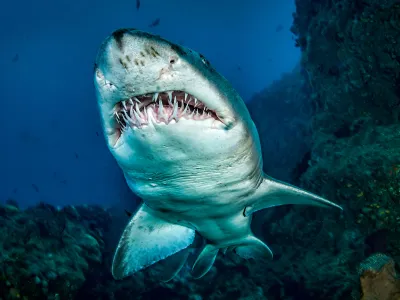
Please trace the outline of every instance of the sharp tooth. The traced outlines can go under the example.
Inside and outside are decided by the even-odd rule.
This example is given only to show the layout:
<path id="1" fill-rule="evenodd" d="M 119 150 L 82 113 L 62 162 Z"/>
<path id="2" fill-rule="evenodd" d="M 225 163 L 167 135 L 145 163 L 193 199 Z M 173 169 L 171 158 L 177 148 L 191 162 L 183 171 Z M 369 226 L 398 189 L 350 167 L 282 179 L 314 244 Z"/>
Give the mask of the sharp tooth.
<path id="1" fill-rule="evenodd" d="M 184 100 L 186 103 L 188 96 L 188 95 L 189 94 L 185 93 Z"/>
<path id="2" fill-rule="evenodd" d="M 131 117 L 132 115 L 132 118 L 131 118 L 134 124 L 135 123 L 137 122 L 134 122 L 133 115 L 134 117 L 134 111 L 133 113 L 134 110 L 132 105 L 130 108 L 130 113 L 129 111 Z M 135 121 L 139 121 L 137 118 Z"/>
<path id="3" fill-rule="evenodd" d="M 167 120 L 166 118 L 165 120 L 163 109 L 162 101 L 160 97 L 159 101 L 158 105 L 159 103 L 159 106 L 158 113 L 160 117 L 160 120 L 164 119 L 166 122 Z"/>
<path id="4" fill-rule="evenodd" d="M 179 112 L 183 113 L 182 112 L 184 108 L 184 102 L 185 101 L 181 100 L 181 105 L 179 109 Z"/>
<path id="5" fill-rule="evenodd" d="M 160 93 L 154 93 L 153 96 L 152 101 L 156 102 L 158 98 L 159 94 Z"/>
<path id="6" fill-rule="evenodd" d="M 210 117 L 211 116 L 210 112 L 207 112 L 207 116 Z"/>
<path id="7" fill-rule="evenodd" d="M 132 119 L 129 117 L 126 111 L 123 111 L 123 118 L 126 124 L 126 125 L 131 124 L 133 124 L 134 123 Z"/>
<path id="8" fill-rule="evenodd" d="M 185 107 L 183 113 L 182 111 L 182 115 L 186 113 L 189 105 L 189 103 L 187 103 Z"/>
<path id="9" fill-rule="evenodd" d="M 170 92 L 167 92 L 168 96 L 168 101 L 172 101 L 172 91 L 168 91 Z"/>
<path id="10" fill-rule="evenodd" d="M 199 116 L 199 113 L 197 108 L 196 111 L 196 116 Z"/>
<path id="11" fill-rule="evenodd" d="M 126 111 L 127 109 L 126 102 L 124 101 L 122 101 L 123 106 Z"/>
<path id="12" fill-rule="evenodd" d="M 141 118 L 139 114 L 137 112 L 135 108 L 134 110 L 132 105 L 131 110 L 131 116 L 133 111 L 133 114 L 136 118 L 139 123 L 141 123 Z"/>
<path id="13" fill-rule="evenodd" d="M 132 98 L 131 98 L 128 100 L 131 105 L 133 105 L 134 104 Z"/>
<path id="14" fill-rule="evenodd" d="M 168 98 L 168 101 L 169 105 L 173 107 L 174 105 L 172 102 L 172 100 L 169 96 Z M 175 98 L 176 100 L 176 97 Z"/>
<path id="15" fill-rule="evenodd" d="M 142 114 L 139 107 L 137 103 L 136 102 L 135 107 L 136 113 L 140 116 L 142 116 Z"/>
<path id="16" fill-rule="evenodd" d="M 138 103 L 142 103 L 141 102 L 137 97 L 133 97 L 130 99 L 132 99 Z"/>
<path id="17" fill-rule="evenodd" d="M 178 114 L 178 103 L 176 99 L 176 97 L 175 95 L 174 101 L 173 112 L 171 116 L 170 117 L 168 122 L 170 122 L 173 118 L 177 122 L 179 121 Z"/>
<path id="18" fill-rule="evenodd" d="M 197 106 L 197 102 L 198 102 L 197 98 L 194 98 L 195 105 L 193 106 L 196 107 Z"/>

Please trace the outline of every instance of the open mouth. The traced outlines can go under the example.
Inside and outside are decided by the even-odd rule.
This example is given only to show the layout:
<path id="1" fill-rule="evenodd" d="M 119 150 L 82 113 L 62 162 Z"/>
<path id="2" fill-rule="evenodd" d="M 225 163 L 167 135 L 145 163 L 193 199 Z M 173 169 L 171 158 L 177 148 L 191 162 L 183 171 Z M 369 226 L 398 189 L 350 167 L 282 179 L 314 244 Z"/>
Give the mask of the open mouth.
<path id="1" fill-rule="evenodd" d="M 117 126 L 117 131 L 121 134 L 128 128 L 142 128 L 149 124 L 150 119 L 152 123 L 163 123 L 168 124 L 173 121 L 178 122 L 181 118 L 194 120 L 219 119 L 215 111 L 207 108 L 205 104 L 192 95 L 182 91 L 169 91 L 167 92 L 155 93 L 137 96 L 118 102 L 114 107 L 114 116 Z"/>

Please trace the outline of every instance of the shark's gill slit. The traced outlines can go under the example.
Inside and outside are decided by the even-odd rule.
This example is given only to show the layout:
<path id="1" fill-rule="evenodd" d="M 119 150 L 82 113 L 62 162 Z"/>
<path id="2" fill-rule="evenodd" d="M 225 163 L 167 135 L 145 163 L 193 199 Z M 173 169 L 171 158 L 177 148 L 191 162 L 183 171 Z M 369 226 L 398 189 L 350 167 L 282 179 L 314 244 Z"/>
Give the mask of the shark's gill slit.
<path id="1" fill-rule="evenodd" d="M 114 107 L 114 116 L 117 128 L 121 134 L 128 128 L 141 128 L 149 124 L 149 121 L 160 123 L 170 124 L 173 121 L 177 122 L 182 118 L 196 120 L 204 120 L 212 118 L 216 120 L 219 120 L 215 111 L 210 109 L 201 101 L 192 95 L 182 91 L 166 91 L 168 92 L 155 93 L 137 96 L 118 102 Z"/>

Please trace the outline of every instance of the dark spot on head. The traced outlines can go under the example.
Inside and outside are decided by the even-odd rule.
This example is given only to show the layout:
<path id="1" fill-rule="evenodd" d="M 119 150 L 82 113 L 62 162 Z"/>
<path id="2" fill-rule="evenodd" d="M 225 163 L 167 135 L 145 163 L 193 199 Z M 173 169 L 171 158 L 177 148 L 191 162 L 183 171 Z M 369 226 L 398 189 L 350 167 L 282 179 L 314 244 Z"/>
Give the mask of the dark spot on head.
<path id="1" fill-rule="evenodd" d="M 119 29 L 113 32 L 112 35 L 117 44 L 118 47 L 121 51 L 122 49 L 122 39 L 125 33 L 127 33 L 131 30 L 130 29 L 124 28 L 123 29 Z"/>
<path id="2" fill-rule="evenodd" d="M 123 58 L 119 58 L 119 60 L 120 64 L 124 67 L 123 68 L 127 69 L 127 65 L 126 64 L 122 59 Z"/>
<path id="3" fill-rule="evenodd" d="M 145 57 L 145 55 L 141 50 L 140 52 L 141 56 L 144 57 Z"/>
<path id="4" fill-rule="evenodd" d="M 143 60 L 141 60 L 140 63 L 143 67 L 145 65 Z"/>
<path id="5" fill-rule="evenodd" d="M 135 59 L 134 62 L 137 67 L 139 64 L 139 63 L 138 59 Z"/>
<path id="6" fill-rule="evenodd" d="M 175 44 L 171 44 L 171 49 L 175 51 L 180 55 L 182 56 L 187 54 L 185 50 L 180 46 Z"/>
<path id="7" fill-rule="evenodd" d="M 174 64 L 176 61 L 177 60 L 176 57 L 171 57 L 169 62 L 171 63 L 169 64 Z"/>
<path id="8" fill-rule="evenodd" d="M 146 48 L 145 50 L 148 55 L 150 55 L 150 53 L 149 49 Z"/>
<path id="9" fill-rule="evenodd" d="M 155 231 L 153 230 L 155 229 L 154 226 L 150 226 L 152 225 L 148 226 L 148 228 L 149 232 Z"/>
<path id="10" fill-rule="evenodd" d="M 161 56 L 160 55 L 157 51 L 152 45 L 150 48 L 157 56 Z"/>
<path id="11" fill-rule="evenodd" d="M 131 61 L 129 56 L 128 55 L 125 57 L 128 62 L 130 62 Z"/>

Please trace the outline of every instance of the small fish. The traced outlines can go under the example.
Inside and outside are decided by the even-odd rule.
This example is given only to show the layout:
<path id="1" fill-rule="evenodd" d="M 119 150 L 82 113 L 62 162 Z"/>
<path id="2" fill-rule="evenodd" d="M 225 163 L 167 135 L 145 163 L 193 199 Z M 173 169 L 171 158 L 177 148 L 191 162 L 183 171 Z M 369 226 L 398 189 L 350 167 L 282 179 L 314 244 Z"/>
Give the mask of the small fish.
<path id="1" fill-rule="evenodd" d="M 79 155 L 75 152 L 74 151 L 75 158 L 78 159 L 79 157 Z"/>
<path id="2" fill-rule="evenodd" d="M 99 134 L 96 130 L 96 135 L 99 136 Z"/>
<path id="3" fill-rule="evenodd" d="M 31 184 L 34 190 L 38 193 L 39 193 L 39 189 L 37 185 L 35 184 Z"/>
<path id="4" fill-rule="evenodd" d="M 243 71 L 242 70 L 241 66 L 237 66 L 237 70 L 239 71 Z"/>
<path id="5" fill-rule="evenodd" d="M 13 57 L 12 62 L 15 63 L 19 60 L 19 55 L 17 54 Z"/>
<path id="6" fill-rule="evenodd" d="M 141 4 L 140 0 L 136 0 L 136 9 L 139 10 Z"/>
<path id="7" fill-rule="evenodd" d="M 159 25 L 160 23 L 160 18 L 158 18 L 154 20 L 149 26 L 150 27 L 155 27 Z"/>

